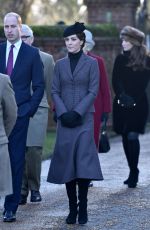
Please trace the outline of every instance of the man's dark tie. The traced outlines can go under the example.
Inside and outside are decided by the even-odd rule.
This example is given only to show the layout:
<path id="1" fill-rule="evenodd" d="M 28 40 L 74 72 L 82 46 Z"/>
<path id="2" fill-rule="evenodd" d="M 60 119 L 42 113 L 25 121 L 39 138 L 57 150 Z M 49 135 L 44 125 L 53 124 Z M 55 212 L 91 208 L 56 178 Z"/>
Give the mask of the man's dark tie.
<path id="1" fill-rule="evenodd" d="M 7 69 L 6 67 L 7 73 L 10 77 L 13 69 L 13 51 L 14 45 L 11 45 L 11 47 L 8 58 L 7 65 Z"/>

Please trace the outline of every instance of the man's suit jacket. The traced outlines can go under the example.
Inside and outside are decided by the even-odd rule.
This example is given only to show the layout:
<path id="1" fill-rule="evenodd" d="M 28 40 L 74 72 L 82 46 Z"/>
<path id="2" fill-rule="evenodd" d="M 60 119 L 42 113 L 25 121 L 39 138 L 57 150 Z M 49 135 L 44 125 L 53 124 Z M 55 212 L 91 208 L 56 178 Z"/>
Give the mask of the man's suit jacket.
<path id="1" fill-rule="evenodd" d="M 54 66 L 54 61 L 52 55 L 49 54 L 44 52 L 40 51 L 40 56 L 44 66 L 44 74 L 45 88 L 43 97 L 38 109 L 33 118 L 30 118 L 29 127 L 28 126 L 27 144 L 25 144 L 29 147 L 30 146 L 43 146 L 46 134 L 48 121 L 48 110 L 49 106 L 48 101 L 50 104 L 51 98 L 51 83 L 53 74 Z M 36 136 L 35 134 L 36 132 Z"/>
<path id="2" fill-rule="evenodd" d="M 37 109 L 43 95 L 44 89 L 44 85 L 43 68 L 38 49 L 32 47 L 22 42 L 16 61 L 16 62 L 11 75 L 10 78 L 15 92 L 15 96 L 18 108 L 18 116 L 24 116 L 26 115 L 33 116 Z M 6 42 L 0 45 L 0 72 L 5 73 L 6 73 Z M 31 92 L 30 87 L 32 81 L 32 87 L 33 93 L 31 97 Z"/>
<path id="3" fill-rule="evenodd" d="M 0 195 L 6 195 L 12 192 L 12 180 L 11 173 L 10 160 L 8 150 L 8 137 L 11 132 L 16 121 L 17 113 L 17 106 L 15 100 L 14 92 L 12 88 L 12 85 L 10 81 L 9 76 L 2 74 L 0 74 L 0 176 Z"/>

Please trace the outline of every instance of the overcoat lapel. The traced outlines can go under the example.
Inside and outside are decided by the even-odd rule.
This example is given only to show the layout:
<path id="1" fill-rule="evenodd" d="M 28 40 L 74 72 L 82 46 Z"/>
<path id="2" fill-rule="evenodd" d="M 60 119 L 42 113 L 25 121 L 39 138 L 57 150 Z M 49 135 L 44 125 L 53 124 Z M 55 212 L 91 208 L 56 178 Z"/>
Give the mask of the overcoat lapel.
<path id="1" fill-rule="evenodd" d="M 83 53 L 80 58 L 80 61 L 78 61 L 77 65 L 73 73 L 73 77 L 75 77 L 78 72 L 79 71 L 85 67 L 86 67 L 86 63 L 87 59 L 86 55 Z"/>
<path id="2" fill-rule="evenodd" d="M 68 73 L 69 76 L 73 79 L 76 75 L 78 72 L 79 71 L 84 68 L 85 65 L 86 67 L 85 63 L 86 65 L 87 58 L 85 54 L 83 53 L 80 58 L 80 61 L 78 62 L 76 67 L 72 75 L 70 64 L 70 60 L 69 60 L 68 56 L 66 57 L 64 65 L 66 65 L 64 67 Z"/>
<path id="3" fill-rule="evenodd" d="M 68 56 L 65 58 L 64 67 L 70 77 L 73 79 L 73 75 L 72 74 L 70 65 L 70 61 L 68 57 Z"/>

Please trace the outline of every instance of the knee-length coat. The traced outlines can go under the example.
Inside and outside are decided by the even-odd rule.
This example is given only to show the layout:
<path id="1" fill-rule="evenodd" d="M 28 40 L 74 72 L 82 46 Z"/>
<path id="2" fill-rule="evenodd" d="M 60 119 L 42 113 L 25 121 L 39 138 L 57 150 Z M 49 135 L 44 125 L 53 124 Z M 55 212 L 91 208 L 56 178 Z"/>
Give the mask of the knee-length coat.
<path id="1" fill-rule="evenodd" d="M 57 125 L 57 131 L 56 142 L 52 159 L 48 175 L 48 182 L 55 183 L 59 184 L 66 183 L 74 179 L 81 178 L 85 178 L 95 180 L 99 180 L 103 179 L 99 161 L 96 148 L 94 141 L 93 119 L 94 107 L 94 101 L 96 97 L 99 85 L 99 71 L 97 61 L 83 53 L 82 54 L 72 75 L 71 73 L 70 62 L 69 58 L 66 57 L 56 62 L 54 70 L 54 76 L 52 86 L 52 96 L 55 106 L 56 113 L 58 118 L 63 114 L 68 111 L 75 111 L 81 115 L 83 120 L 83 124 L 74 128 L 69 128 L 62 126 L 61 121 L 58 119 Z"/>
<path id="2" fill-rule="evenodd" d="M 150 68 L 147 68 L 143 70 L 134 70 L 130 67 L 127 66 L 129 56 L 129 52 L 126 52 L 123 54 L 118 55 L 115 61 L 113 71 L 112 79 L 112 83 L 115 94 L 115 96 L 113 104 L 113 127 L 115 132 L 119 134 L 124 134 L 129 132 L 133 132 L 144 133 L 144 131 L 148 115 L 148 102 L 146 93 L 146 89 L 148 85 L 148 83 L 150 79 Z M 117 103 L 119 96 L 122 92 L 130 96 L 135 100 L 136 106 L 129 108 L 122 107 Z M 147 60 L 147 64 L 150 63 L 150 59 L 148 56 Z"/>
<path id="3" fill-rule="evenodd" d="M 102 115 L 105 111 L 105 113 L 110 113 L 111 111 L 111 96 L 109 84 L 108 79 L 104 62 L 103 58 L 94 54 L 90 52 L 87 53 L 87 54 L 92 57 L 96 59 L 98 63 L 100 74 L 99 88 L 97 96 L 94 102 L 95 111 L 94 116 L 94 135 L 95 143 L 98 150 L 99 145 L 99 141 L 101 122 Z"/>
<path id="4" fill-rule="evenodd" d="M 0 196 L 3 195 L 7 195 L 12 193 L 12 175 L 11 170 L 10 159 L 8 149 L 8 137 L 10 134 L 16 121 L 17 115 L 17 104 L 16 106 L 14 91 L 13 91 L 9 76 L 2 74 L 0 74 Z"/>

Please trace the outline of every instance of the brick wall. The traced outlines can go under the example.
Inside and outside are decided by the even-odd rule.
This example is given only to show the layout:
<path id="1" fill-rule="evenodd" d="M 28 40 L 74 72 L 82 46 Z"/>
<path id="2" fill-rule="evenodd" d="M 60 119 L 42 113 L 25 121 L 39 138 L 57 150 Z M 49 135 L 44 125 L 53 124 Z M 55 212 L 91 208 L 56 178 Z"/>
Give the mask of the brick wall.
<path id="1" fill-rule="evenodd" d="M 116 56 L 120 51 L 120 44 L 118 39 L 105 37 L 101 38 L 97 37 L 95 37 L 95 42 L 96 44 L 92 52 L 98 55 L 100 55 L 104 58 L 106 65 L 109 78 L 111 81 L 111 74 L 114 60 Z M 66 51 L 63 39 L 47 38 L 35 38 L 34 45 L 40 48 L 40 49 L 53 55 L 55 61 L 60 58 L 64 57 L 66 55 Z"/>
<path id="2" fill-rule="evenodd" d="M 120 49 L 119 40 L 114 38 L 102 37 L 104 38 L 95 37 L 95 42 L 96 44 L 93 50 L 93 53 L 103 56 L 106 61 L 106 65 L 108 70 L 109 75 L 111 73 L 112 65 L 114 58 L 116 55 L 116 54 Z M 40 48 L 40 49 L 53 55 L 55 61 L 60 58 L 65 56 L 66 55 L 66 51 L 63 39 L 49 38 L 35 38 L 34 45 Z"/>
<path id="3" fill-rule="evenodd" d="M 114 24 L 119 28 L 121 28 L 126 25 L 130 25 L 134 26 L 135 24 L 135 16 L 138 5 L 139 7 L 140 1 L 141 0 L 84 0 L 84 4 L 87 5 L 88 15 L 88 22 L 89 24 L 102 23 L 110 23 L 110 22 Z"/>

